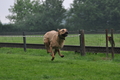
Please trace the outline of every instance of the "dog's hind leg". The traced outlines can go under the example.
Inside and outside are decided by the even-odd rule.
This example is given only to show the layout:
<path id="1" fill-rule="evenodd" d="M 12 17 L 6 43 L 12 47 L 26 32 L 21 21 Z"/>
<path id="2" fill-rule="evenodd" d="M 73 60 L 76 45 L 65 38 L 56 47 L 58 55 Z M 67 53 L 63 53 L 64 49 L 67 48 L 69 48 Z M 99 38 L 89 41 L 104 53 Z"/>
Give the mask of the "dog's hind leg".
<path id="1" fill-rule="evenodd" d="M 52 47 L 50 47 L 50 51 L 52 54 L 51 53 L 52 59 L 51 60 L 53 61 L 55 57 L 54 50 L 53 52 Z"/>
<path id="2" fill-rule="evenodd" d="M 63 58 L 65 56 L 60 53 L 60 49 L 58 49 L 58 54 L 61 55 L 59 56 Z"/>
<path id="3" fill-rule="evenodd" d="M 47 51 L 47 53 L 50 53 L 50 44 L 47 38 L 46 40 L 45 38 L 44 43 L 45 47 Z"/>
<path id="4" fill-rule="evenodd" d="M 54 54 L 55 56 L 58 51 L 56 48 L 54 51 Z"/>
<path id="5" fill-rule="evenodd" d="M 47 51 L 47 53 L 50 53 L 50 49 L 48 44 L 45 44 L 45 47 Z"/>

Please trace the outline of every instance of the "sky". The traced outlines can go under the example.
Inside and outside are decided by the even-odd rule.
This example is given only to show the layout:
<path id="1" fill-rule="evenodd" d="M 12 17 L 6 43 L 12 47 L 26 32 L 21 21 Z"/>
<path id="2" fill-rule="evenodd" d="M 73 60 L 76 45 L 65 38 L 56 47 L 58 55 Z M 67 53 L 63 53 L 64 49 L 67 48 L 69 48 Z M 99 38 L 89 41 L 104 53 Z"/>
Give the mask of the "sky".
<path id="1" fill-rule="evenodd" d="M 8 9 L 11 8 L 9 7 L 14 5 L 14 0 L 0 0 L 0 22 L 4 23 L 3 24 L 11 22 L 5 17 L 11 14 Z M 64 0 L 63 5 L 66 9 L 70 7 L 70 4 L 74 1 L 72 0 Z"/>

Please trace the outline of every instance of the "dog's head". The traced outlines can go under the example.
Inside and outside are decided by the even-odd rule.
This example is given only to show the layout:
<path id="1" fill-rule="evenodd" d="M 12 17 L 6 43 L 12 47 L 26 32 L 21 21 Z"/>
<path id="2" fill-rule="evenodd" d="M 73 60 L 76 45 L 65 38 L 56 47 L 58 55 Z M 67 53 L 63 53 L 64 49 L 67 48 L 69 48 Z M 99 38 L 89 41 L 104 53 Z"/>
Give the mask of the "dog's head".
<path id="1" fill-rule="evenodd" d="M 58 31 L 58 36 L 62 39 L 63 38 L 64 40 L 66 36 L 67 38 L 68 34 L 68 30 L 66 29 L 61 29 L 59 30 Z"/>

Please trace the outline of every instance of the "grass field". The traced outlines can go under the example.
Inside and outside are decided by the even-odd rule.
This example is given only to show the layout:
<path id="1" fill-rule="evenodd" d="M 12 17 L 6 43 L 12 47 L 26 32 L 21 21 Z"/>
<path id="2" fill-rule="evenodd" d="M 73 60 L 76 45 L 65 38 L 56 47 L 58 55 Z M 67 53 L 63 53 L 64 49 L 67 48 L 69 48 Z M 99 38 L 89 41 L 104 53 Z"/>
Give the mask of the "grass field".
<path id="1" fill-rule="evenodd" d="M 88 46 L 105 46 L 106 45 L 105 34 L 85 34 L 85 45 Z M 21 37 L 1 37 L 0 35 L 0 42 L 4 42 L 17 43 L 23 43 L 23 38 Z M 75 37 L 67 37 L 65 43 L 65 45 L 79 45 L 79 36 L 76 36 L 77 34 L 75 36 Z M 26 40 L 27 43 L 30 43 L 43 44 L 43 37 L 27 37 Z M 120 34 L 114 34 L 114 38 L 115 44 L 116 47 L 120 47 Z M 111 46 L 110 43 L 109 46 Z M 70 36 L 71 36 L 71 34 L 69 35 Z M 39 36 L 38 34 L 37 36 Z M 75 35 L 72 35 L 73 36 Z"/>
<path id="2" fill-rule="evenodd" d="M 66 51 L 62 51 L 62 53 L 66 56 L 63 58 L 59 57 L 57 53 L 55 60 L 53 61 L 50 60 L 51 58 L 50 54 L 47 54 L 45 50 L 33 49 L 27 49 L 27 52 L 23 52 L 25 51 L 21 48 L 0 48 L 0 80 L 119 80 L 120 78 L 120 54 L 115 54 L 115 58 L 113 61 L 110 57 L 111 55 L 109 54 L 109 58 L 104 57 L 106 56 L 106 55 L 102 53 L 98 53 L 97 55 L 92 55 L 94 54 L 87 53 L 87 55 L 83 57 L 84 56 L 81 57 L 79 53 L 75 53 L 71 51 L 72 52 Z M 85 42 L 87 46 L 105 46 L 105 35 L 101 34 L 86 34 L 85 37 Z M 21 37 L 0 37 L 0 42 L 20 43 L 23 43 L 23 38 Z M 26 37 L 27 41 L 25 42 L 30 43 L 43 44 L 43 37 Z M 66 40 L 65 44 L 68 45 L 79 45 L 79 37 L 67 37 Z M 119 34 L 115 34 L 114 37 L 115 42 L 117 47 L 120 47 L 120 38 Z"/>
<path id="3" fill-rule="evenodd" d="M 115 54 L 115 59 L 113 60 L 110 59 L 105 57 L 105 54 L 98 53 L 97 55 L 89 54 L 86 55 L 81 57 L 80 54 L 72 52 L 66 51 L 61 51 L 65 56 L 64 58 L 60 58 L 57 53 L 54 61 L 50 61 L 51 57 L 49 54 L 47 54 L 45 50 L 33 49 L 27 49 L 27 52 L 24 52 L 22 48 L 0 48 L 0 80 L 119 80 L 120 78 L 120 56 L 119 54 Z"/>

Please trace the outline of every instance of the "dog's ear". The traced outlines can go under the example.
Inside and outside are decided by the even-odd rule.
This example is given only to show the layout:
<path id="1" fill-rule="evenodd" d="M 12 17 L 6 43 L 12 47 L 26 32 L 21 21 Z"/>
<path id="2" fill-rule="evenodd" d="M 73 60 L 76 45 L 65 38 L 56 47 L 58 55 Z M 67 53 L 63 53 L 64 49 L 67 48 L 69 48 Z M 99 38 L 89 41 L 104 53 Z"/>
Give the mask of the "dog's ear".
<path id="1" fill-rule="evenodd" d="M 60 29 L 57 29 L 58 35 L 60 35 Z"/>

